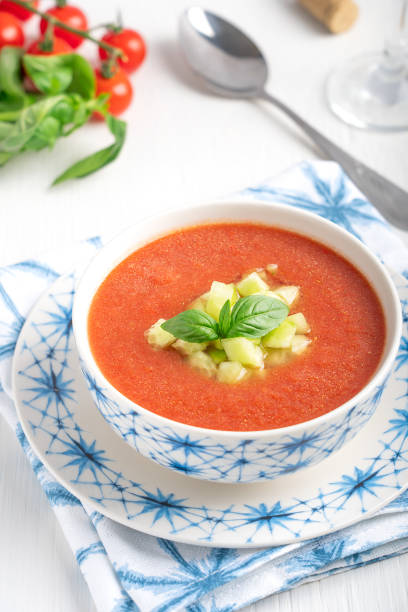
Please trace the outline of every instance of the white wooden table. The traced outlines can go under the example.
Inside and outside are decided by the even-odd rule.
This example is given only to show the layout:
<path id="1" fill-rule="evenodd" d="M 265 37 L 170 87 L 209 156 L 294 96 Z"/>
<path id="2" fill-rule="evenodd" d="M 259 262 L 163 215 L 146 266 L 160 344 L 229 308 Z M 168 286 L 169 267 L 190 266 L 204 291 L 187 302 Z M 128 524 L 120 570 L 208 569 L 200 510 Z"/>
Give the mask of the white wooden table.
<path id="1" fill-rule="evenodd" d="M 109 141 L 103 126 L 89 126 L 48 152 L 22 157 L 0 171 L 0 266 L 30 256 L 34 253 L 107 231 L 114 233 L 147 214 L 178 204 L 208 200 L 253 184 L 301 160 L 318 156 L 310 144 L 288 121 L 273 110 L 251 102 L 220 100 L 194 88 L 195 81 L 185 69 L 176 42 L 177 16 L 190 3 L 186 0 L 157 0 L 153 2 L 80 0 L 95 23 L 110 21 L 119 5 L 126 23 L 145 34 L 150 48 L 146 64 L 134 78 L 135 100 L 128 114 L 129 132 L 126 148 L 117 162 L 97 175 L 52 190 L 47 188 L 53 178 L 72 161 Z M 408 190 L 407 155 L 408 135 L 403 133 L 391 135 L 356 131 L 335 120 L 325 105 L 323 84 L 326 73 L 347 56 L 381 47 L 386 31 L 397 21 L 396 4 L 380 0 L 359 0 L 362 15 L 353 30 L 337 38 L 326 33 L 293 2 L 286 0 L 206 0 L 206 4 L 244 26 L 261 45 L 271 65 L 270 88 L 321 130 L 366 163 Z M 93 612 L 94 608 L 89 592 L 45 497 L 18 444 L 4 422 L 0 418 L 0 612 Z M 252 606 L 250 610 L 281 612 L 402 612 L 408 610 L 407 555 L 283 593 Z"/>

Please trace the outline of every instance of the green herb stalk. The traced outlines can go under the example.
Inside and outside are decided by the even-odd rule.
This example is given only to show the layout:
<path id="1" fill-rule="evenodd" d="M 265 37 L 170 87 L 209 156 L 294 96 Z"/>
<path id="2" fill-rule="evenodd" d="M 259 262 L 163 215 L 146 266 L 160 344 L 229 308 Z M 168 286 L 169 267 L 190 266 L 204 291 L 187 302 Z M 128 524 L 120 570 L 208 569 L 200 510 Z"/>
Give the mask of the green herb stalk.
<path id="1" fill-rule="evenodd" d="M 278 299 L 269 296 L 257 295 L 251 295 L 238 300 L 232 309 L 228 299 L 221 309 L 218 322 L 208 314 L 199 310 L 191 309 L 180 313 L 162 324 L 162 328 L 176 337 L 189 342 L 199 343 L 222 339 L 240 337 L 253 339 L 262 337 L 280 325 L 286 318 L 289 312 L 288 306 Z"/>
<path id="2" fill-rule="evenodd" d="M 13 0 L 14 3 L 23 7 L 34 14 L 39 16 L 55 27 L 60 28 L 77 35 L 92 42 L 107 51 L 111 55 L 125 59 L 127 59 L 123 51 L 101 40 L 99 40 L 94 37 L 87 31 L 77 29 L 62 22 L 53 16 L 36 8 L 29 3 L 22 0 Z"/>
<path id="3" fill-rule="evenodd" d="M 95 77 L 93 69 L 87 60 L 75 53 L 51 56 L 24 55 L 21 49 L 6 46 L 0 50 L 0 166 L 5 164 L 20 153 L 53 147 L 57 140 L 69 135 L 87 122 L 95 111 L 105 118 L 108 127 L 114 138 L 114 144 L 85 158 L 76 163 L 56 178 L 53 184 L 58 184 L 68 179 L 84 177 L 98 170 L 114 160 L 120 152 L 125 140 L 126 130 L 126 123 L 109 114 L 107 108 L 108 95 L 104 94 L 95 97 Z M 32 81 L 39 93 L 34 94 L 25 92 L 23 85 L 23 69 Z"/>

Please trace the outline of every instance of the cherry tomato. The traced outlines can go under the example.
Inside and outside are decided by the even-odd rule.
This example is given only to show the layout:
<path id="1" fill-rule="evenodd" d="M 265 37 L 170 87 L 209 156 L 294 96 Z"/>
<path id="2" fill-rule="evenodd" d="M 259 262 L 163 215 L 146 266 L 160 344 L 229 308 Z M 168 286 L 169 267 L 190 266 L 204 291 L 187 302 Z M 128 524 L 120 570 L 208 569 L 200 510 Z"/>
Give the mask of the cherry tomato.
<path id="1" fill-rule="evenodd" d="M 27 54 L 40 55 L 57 55 L 61 54 L 72 53 L 73 51 L 72 47 L 64 40 L 54 35 L 53 40 L 52 50 L 48 51 L 43 49 L 41 45 L 44 41 L 44 37 L 42 37 L 32 43 L 27 50 Z"/>
<path id="2" fill-rule="evenodd" d="M 103 41 L 123 51 L 126 56 L 128 61 L 119 58 L 118 63 L 126 72 L 130 73 L 134 71 L 140 66 L 144 59 L 146 54 L 146 46 L 144 40 L 138 32 L 130 29 L 122 29 L 116 32 L 112 30 L 108 31 L 102 38 Z M 102 60 L 105 60 L 108 56 L 107 50 L 99 47 L 99 54 Z"/>
<path id="3" fill-rule="evenodd" d="M 96 80 L 96 95 L 103 93 L 109 93 L 110 97 L 108 103 L 109 112 L 114 115 L 118 115 L 125 111 L 131 102 L 133 95 L 133 91 L 132 86 L 126 73 L 118 66 L 114 71 L 113 77 L 105 78 L 99 69 L 95 70 Z"/>
<path id="4" fill-rule="evenodd" d="M 24 35 L 22 27 L 20 21 L 16 17 L 9 13 L 5 12 L 0 12 L 0 48 L 1 48 L 7 45 L 21 47 L 24 43 Z"/>
<path id="5" fill-rule="evenodd" d="M 88 23 L 85 14 L 77 7 L 69 5 L 64 5 L 66 6 L 52 8 L 46 11 L 47 14 L 51 15 L 65 24 L 79 30 L 88 30 Z M 66 41 L 74 50 L 82 44 L 83 40 L 79 35 L 66 31 L 61 28 L 55 27 L 55 35 Z M 49 23 L 43 18 L 40 23 L 40 29 L 43 35 L 46 31 Z"/>
<path id="6" fill-rule="evenodd" d="M 34 15 L 30 11 L 23 7 L 14 3 L 12 0 L 1 0 L 0 5 L 0 11 L 5 11 L 12 14 L 20 20 L 25 21 L 31 18 Z M 35 8 L 38 8 L 39 0 L 31 0 L 30 4 Z"/>

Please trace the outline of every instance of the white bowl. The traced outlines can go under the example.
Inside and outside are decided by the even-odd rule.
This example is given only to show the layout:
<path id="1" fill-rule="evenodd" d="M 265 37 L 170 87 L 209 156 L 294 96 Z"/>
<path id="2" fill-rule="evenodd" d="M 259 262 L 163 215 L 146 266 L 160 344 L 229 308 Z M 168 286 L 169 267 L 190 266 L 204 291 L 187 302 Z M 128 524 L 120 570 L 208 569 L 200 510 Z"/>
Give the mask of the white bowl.
<path id="1" fill-rule="evenodd" d="M 162 465 L 197 478 L 228 482 L 248 482 L 274 478 L 317 463 L 342 447 L 346 442 L 354 437 L 375 411 L 381 389 L 395 359 L 401 336 L 401 308 L 395 288 L 386 270 L 377 258 L 356 238 L 333 223 L 303 210 L 282 205 L 237 201 L 224 201 L 165 213 L 145 220 L 128 229 L 102 249 L 89 265 L 79 283 L 74 299 L 73 328 L 83 372 L 94 399 L 101 413 L 112 428 L 139 452 Z M 155 414 L 131 401 L 110 384 L 101 372 L 92 354 L 88 340 L 87 323 L 89 309 L 93 298 L 102 281 L 120 262 L 137 249 L 160 236 L 181 228 L 208 222 L 250 221 L 287 229 L 304 235 L 326 245 L 343 256 L 361 271 L 377 293 L 384 311 L 386 323 L 386 340 L 382 359 L 373 377 L 361 391 L 344 404 L 322 416 L 296 425 L 271 430 L 238 432 L 213 430 L 183 424 Z M 292 449 L 302 450 L 293 454 Z"/>

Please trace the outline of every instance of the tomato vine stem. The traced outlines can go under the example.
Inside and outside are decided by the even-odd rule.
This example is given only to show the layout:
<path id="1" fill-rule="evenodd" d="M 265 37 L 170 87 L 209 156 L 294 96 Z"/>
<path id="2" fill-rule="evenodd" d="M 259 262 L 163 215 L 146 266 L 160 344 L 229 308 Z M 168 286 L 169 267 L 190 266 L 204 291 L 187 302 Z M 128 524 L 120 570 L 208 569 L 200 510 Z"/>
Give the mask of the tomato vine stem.
<path id="1" fill-rule="evenodd" d="M 111 55 L 114 57 L 120 57 L 126 60 L 126 56 L 124 52 L 117 48 L 101 40 L 99 40 L 94 37 L 87 31 L 80 30 L 72 27 L 62 22 L 53 16 L 38 9 L 31 5 L 30 3 L 23 0 L 13 0 L 14 4 L 18 5 L 39 16 L 49 23 L 56 27 L 60 28 L 77 35 L 84 39 L 89 40 L 98 46 L 106 50 Z"/>

